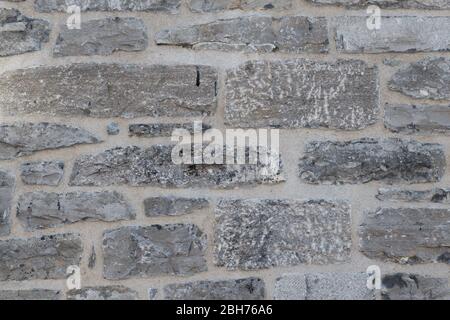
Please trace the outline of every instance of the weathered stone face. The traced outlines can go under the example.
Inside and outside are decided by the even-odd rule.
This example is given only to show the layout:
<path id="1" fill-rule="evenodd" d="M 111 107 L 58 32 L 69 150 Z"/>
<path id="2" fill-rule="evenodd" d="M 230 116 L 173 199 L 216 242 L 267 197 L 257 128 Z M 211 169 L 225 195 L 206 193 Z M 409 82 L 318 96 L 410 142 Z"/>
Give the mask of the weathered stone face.
<path id="1" fill-rule="evenodd" d="M 231 10 L 235 9 L 248 10 L 260 9 L 264 10 L 275 9 L 287 9 L 291 8 L 292 4 L 292 0 L 273 0 L 275 1 L 267 0 L 190 0 L 189 5 L 190 9 L 195 12 L 212 12 L 224 10 Z"/>
<path id="2" fill-rule="evenodd" d="M 393 138 L 389 139 L 372 139 L 367 138 L 363 139 L 341 142 L 331 141 L 315 141 L 308 143 L 305 149 L 304 156 L 300 159 L 299 174 L 304 181 L 316 184 L 320 183 L 343 184 L 348 183 L 352 184 L 365 183 L 372 181 L 382 181 L 387 183 L 402 182 L 412 183 L 433 182 L 440 180 L 444 173 L 446 166 L 445 156 L 441 145 L 436 144 L 422 143 L 415 141 L 402 140 Z"/>
<path id="3" fill-rule="evenodd" d="M 264 165 L 250 164 L 237 165 L 217 164 L 210 165 L 202 164 L 197 165 L 181 164 L 175 164 L 172 160 L 172 145 L 155 145 L 144 150 L 138 147 L 120 147 L 106 151 L 96 155 L 88 155 L 79 157 L 75 162 L 69 184 L 75 186 L 101 186 L 125 184 L 135 186 L 154 186 L 172 188 L 202 187 L 221 188 L 233 188 L 233 187 L 266 183 L 277 183 L 283 181 L 280 170 L 276 172 L 269 172 Z"/>
<path id="4" fill-rule="evenodd" d="M 4 73 L 0 79 L 0 109 L 2 113 L 15 115 L 24 114 L 39 114 L 65 116 L 117 117 L 161 116 L 172 117 L 184 117 L 207 115 L 214 113 L 216 106 L 217 73 L 212 67 L 188 65 L 165 66 L 161 65 L 145 66 L 136 65 L 104 64 L 87 63 L 62 66 L 38 67 Z"/>
<path id="5" fill-rule="evenodd" d="M 323 264 L 347 261 L 349 257 L 351 245 L 350 218 L 350 208 L 346 203 L 321 200 L 302 201 L 294 200 L 259 200 L 222 200 L 218 203 L 215 213 L 216 218 L 215 231 L 215 261 L 216 265 L 234 269 L 251 270 L 279 266 L 292 266 L 302 264 Z"/>
<path id="6" fill-rule="evenodd" d="M 0 8 L 0 57 L 10 56 L 41 50 L 42 44 L 49 41 L 50 27 L 49 23 L 44 20 L 30 18 L 22 15 L 18 10 L 14 9 Z"/>
<path id="7" fill-rule="evenodd" d="M 20 196 L 18 203 L 17 216 L 27 230 L 31 230 L 48 228 L 66 225 L 82 221 L 105 221 L 107 222 L 125 220 L 131 220 L 135 218 L 135 213 L 126 199 L 120 194 L 116 192 L 102 191 L 104 192 L 75 192 L 63 194 L 54 193 L 36 192 L 26 193 Z"/>
<path id="8" fill-rule="evenodd" d="M 441 57 L 439 58 L 426 58 L 417 62 L 412 63 L 396 72 L 389 82 L 389 89 L 400 92 L 408 96 L 418 99 L 429 99 L 438 100 L 443 99 L 450 100 L 450 59 Z"/>
<path id="9" fill-rule="evenodd" d="M 296 274 L 287 274 L 277 279 L 275 286 L 275 291 L 274 298 L 277 300 L 375 300 L 375 293 L 367 288 L 367 275 L 363 273 L 340 273 L 334 272 L 332 273 L 318 273 Z"/>
<path id="10" fill-rule="evenodd" d="M 33 289 L 31 290 L 0 290 L 0 300 L 60 300 L 61 296 L 60 291 L 43 289 Z"/>
<path id="11" fill-rule="evenodd" d="M 382 276 L 382 296 L 383 300 L 446 300 L 450 299 L 450 289 L 448 279 L 440 278 L 427 277 L 415 274 L 410 274 L 399 273 Z"/>
<path id="12" fill-rule="evenodd" d="M 363 254 L 370 258 L 405 264 L 412 264 L 438 262 L 450 264 L 450 222 L 448 218 L 450 214 L 449 209 L 431 208 L 380 208 L 373 212 L 368 213 L 364 219 L 360 227 L 360 247 Z"/>
<path id="13" fill-rule="evenodd" d="M 12 239 L 0 241 L 0 281 L 16 281 L 40 279 L 65 279 L 67 267 L 74 265 L 78 266 L 81 260 L 81 255 L 83 250 L 80 236 L 73 234 L 60 234 L 24 239 Z"/>
<path id="14" fill-rule="evenodd" d="M 0 170 L 0 236 L 6 236 L 10 234 L 10 223 L 11 203 L 15 186 L 15 180 L 13 176 L 8 172 Z"/>
<path id="15" fill-rule="evenodd" d="M 50 12 L 54 11 L 67 12 L 67 8 L 74 5 L 79 6 L 82 11 L 134 11 L 157 12 L 163 12 L 176 13 L 179 6 L 180 6 L 181 0 L 106 0 L 35 0 L 35 9 L 40 12 Z"/>
<path id="16" fill-rule="evenodd" d="M 91 144 L 101 142 L 99 138 L 87 131 L 81 128 L 69 126 L 61 124 L 47 123 L 19 123 L 8 125 L 0 125 L 0 160 L 10 160 L 19 157 L 29 155 L 37 151 L 67 147 L 79 144 Z"/>
<path id="17" fill-rule="evenodd" d="M 363 62 L 354 60 L 333 62 L 316 62 L 308 60 L 289 60 L 285 61 L 254 61 L 248 62 L 236 69 L 227 71 L 226 94 L 225 123 L 230 126 L 239 127 L 265 127 L 298 128 L 304 127 L 313 128 L 321 127 L 348 130 L 362 129 L 376 122 L 379 110 L 377 69 L 369 66 Z"/>
<path id="18" fill-rule="evenodd" d="M 243 279 L 216 281 L 201 281 L 178 284 L 170 284 L 164 287 L 164 291 L 165 299 L 172 300 L 263 300 L 265 295 L 265 288 L 263 280 L 258 278 L 243 278 Z"/>
<path id="19" fill-rule="evenodd" d="M 436 188 L 429 190 L 412 190 L 394 189 L 390 189 L 380 188 L 376 197 L 378 200 L 385 201 L 394 201 L 417 202 L 423 202 L 446 203 L 450 203 L 450 190 L 442 188 Z"/>
<path id="20" fill-rule="evenodd" d="M 450 51 L 450 34 L 446 31 L 450 29 L 450 17 L 381 17 L 382 28 L 375 30 L 369 30 L 367 27 L 367 16 L 355 17 L 351 17 L 347 16 L 334 19 L 336 43 L 337 49 L 342 52 L 349 53 L 372 53 L 395 52 L 417 52 Z"/>
<path id="21" fill-rule="evenodd" d="M 115 286 L 95 287 L 87 287 L 77 290 L 71 290 L 67 292 L 67 299 L 70 300 L 137 300 L 139 295 L 135 291 L 120 285 Z"/>
<path id="22" fill-rule="evenodd" d="M 284 52 L 328 52 L 327 22 L 325 18 L 291 17 L 285 17 L 278 19 L 261 15 L 250 16 L 228 19 L 223 19 L 208 23 L 175 28 L 163 30 L 156 35 L 156 42 L 160 45 L 175 45 L 200 50 L 204 49 L 209 50 L 255 52 L 270 52 L 278 50 Z"/>
<path id="23" fill-rule="evenodd" d="M 142 20 L 134 18 L 109 18 L 98 20 L 94 20 L 83 22 L 82 29 L 69 29 L 64 24 L 60 33 L 57 38 L 53 53 L 55 57 L 70 56 L 110 55 L 117 51 L 127 51 L 132 52 L 145 50 L 148 45 L 148 38 L 146 32 L 146 28 Z"/>
<path id="24" fill-rule="evenodd" d="M 328 5 L 328 4 L 335 5 L 340 5 L 350 7 L 365 8 L 370 5 L 376 5 L 382 8 L 395 9 L 399 8 L 412 9 L 450 9 L 450 3 L 446 0 L 307 0 L 315 4 Z"/>
<path id="25" fill-rule="evenodd" d="M 207 270 L 205 254 L 207 245 L 206 236 L 197 226 L 189 224 L 171 224 L 169 225 L 154 225 L 146 227 L 124 227 L 114 230 L 105 232 L 103 238 L 103 251 L 104 263 L 103 274 L 106 279 L 114 280 L 125 279 L 133 277 L 146 277 L 166 275 L 192 275 Z"/>
<path id="26" fill-rule="evenodd" d="M 23 183 L 30 185 L 44 185 L 55 186 L 59 185 L 63 177 L 64 173 L 64 161 L 36 161 L 34 162 L 30 162 L 22 163 L 20 168 L 21 172 L 21 178 Z"/>
<path id="27" fill-rule="evenodd" d="M 144 207 L 145 215 L 150 217 L 153 216 L 174 216 L 188 214 L 200 210 L 204 209 L 209 207 L 209 201 L 204 198 L 194 198 L 172 197 L 152 197 L 144 200 Z"/>
<path id="28" fill-rule="evenodd" d="M 161 123 L 157 124 L 129 124 L 129 136 L 148 137 L 168 137 L 172 136 L 173 132 L 178 129 L 182 129 L 186 130 L 192 134 L 194 133 L 194 125 L 191 123 Z M 211 128 L 211 126 L 206 124 L 202 124 L 202 128 L 198 131 L 205 131 Z"/>

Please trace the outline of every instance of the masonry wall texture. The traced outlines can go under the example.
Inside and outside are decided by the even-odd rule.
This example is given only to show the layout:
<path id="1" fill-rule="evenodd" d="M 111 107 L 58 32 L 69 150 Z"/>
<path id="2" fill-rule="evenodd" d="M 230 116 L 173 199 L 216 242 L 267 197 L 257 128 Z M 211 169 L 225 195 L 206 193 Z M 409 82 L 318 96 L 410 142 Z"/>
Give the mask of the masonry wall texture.
<path id="1" fill-rule="evenodd" d="M 135 299 L 249 299 L 318 299 L 409 300 L 450 299 L 450 0 L 27 0 L 0 1 L 0 299 L 17 300 L 44 299 L 96 300 Z M 276 171 L 263 161 L 252 164 L 173 164 L 171 133 L 176 128 L 193 133 L 195 120 L 204 123 L 200 130 L 270 128 L 280 130 L 280 168 Z M 80 267 L 82 288 L 70 291 L 66 285 L 67 267 L 76 265 Z M 372 265 L 381 267 L 381 290 L 368 290 L 366 268 Z M 371 31 L 367 26 L 369 4 L 381 7 L 381 27 Z M 81 6 L 81 30 L 67 27 L 69 5 Z"/>

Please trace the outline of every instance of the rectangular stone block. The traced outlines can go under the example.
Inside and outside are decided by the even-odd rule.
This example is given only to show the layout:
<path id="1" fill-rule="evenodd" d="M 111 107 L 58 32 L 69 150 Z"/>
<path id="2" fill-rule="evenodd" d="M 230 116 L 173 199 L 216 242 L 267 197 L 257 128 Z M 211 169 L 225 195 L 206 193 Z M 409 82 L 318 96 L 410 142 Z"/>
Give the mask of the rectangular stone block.
<path id="1" fill-rule="evenodd" d="M 30 290 L 0 290 L 0 300 L 57 300 L 61 300 L 61 295 L 60 291 L 55 290 L 41 289 L 32 289 Z"/>
<path id="2" fill-rule="evenodd" d="M 67 299 L 70 300 L 138 300 L 138 295 L 135 291 L 120 285 L 114 285 L 116 286 L 93 287 L 85 287 L 78 290 L 71 290 L 67 292 Z"/>
<path id="3" fill-rule="evenodd" d="M 10 173 L 6 171 L 0 170 L 0 237 L 9 235 L 11 226 L 10 225 L 11 204 L 13 197 L 15 185 L 15 178 Z"/>
<path id="4" fill-rule="evenodd" d="M 444 188 L 436 188 L 425 190 L 396 189 L 379 188 L 376 197 L 378 200 L 385 201 L 393 201 L 416 202 L 422 202 L 445 203 L 450 203 L 450 189 Z"/>
<path id="5" fill-rule="evenodd" d="M 381 8 L 392 9 L 433 9 L 437 10 L 440 9 L 444 10 L 446 9 L 450 9 L 450 3 L 446 0 L 307 0 L 310 2 L 321 5 L 338 5 L 348 7 L 363 8 L 367 8 L 368 5 L 375 5 Z"/>
<path id="6" fill-rule="evenodd" d="M 193 213 L 193 212 L 208 208 L 210 205 L 208 200 L 204 198 L 190 198 L 178 197 L 164 196 L 162 197 L 154 197 L 148 198 L 144 200 L 144 207 L 145 215 L 149 217 L 158 216 L 175 216 Z"/>
<path id="7" fill-rule="evenodd" d="M 292 4 L 292 0 L 278 0 L 274 1 L 268 0 L 190 0 L 189 5 L 190 9 L 195 12 L 215 12 L 225 10 L 232 10 L 236 9 L 245 10 L 255 10 L 259 9 L 266 10 L 274 9 L 276 10 L 287 9 L 291 8 Z"/>
<path id="8" fill-rule="evenodd" d="M 248 199 L 244 200 L 219 200 L 215 213 L 215 262 L 217 266 L 224 266 L 229 269 L 252 270 L 280 266 L 293 266 L 301 264 L 327 264 L 347 261 L 350 257 L 351 243 L 350 208 L 348 204 L 340 201 L 312 200 L 308 201 L 292 200 L 273 200 Z"/>
<path id="9" fill-rule="evenodd" d="M 56 11 L 63 12 L 67 12 L 68 7 L 74 5 L 80 7 L 82 12 L 89 11 L 113 11 L 154 12 L 159 12 L 176 13 L 182 0 L 135 0 L 131 1 L 127 0 L 35 0 L 35 9 L 40 12 L 51 12 Z"/>
<path id="10" fill-rule="evenodd" d="M 450 290 L 448 278 L 440 278 L 415 274 L 395 273 L 397 274 L 392 274 L 384 275 L 382 279 L 382 299 L 385 300 L 450 300 Z"/>
<path id="11" fill-rule="evenodd" d="M 250 61 L 233 70 L 227 71 L 225 121 L 226 125 L 245 128 L 264 127 L 291 128 L 326 128 L 348 130 L 362 129 L 376 122 L 378 117 L 379 107 L 378 93 L 379 89 L 377 68 L 369 66 L 362 61 L 350 60 L 339 60 L 335 62 L 320 62 L 300 60 L 270 61 Z"/>
<path id="12" fill-rule="evenodd" d="M 63 178 L 64 172 L 64 161 L 38 161 L 22 163 L 20 167 L 21 173 L 20 172 L 21 178 L 23 183 L 29 185 L 44 185 L 55 186 L 59 185 Z"/>
<path id="13" fill-rule="evenodd" d="M 0 79 L 0 112 L 8 115 L 39 114 L 61 116 L 86 116 L 103 118 L 116 117 L 125 117 L 129 118 L 145 116 L 160 117 L 190 117 L 214 114 L 216 106 L 217 73 L 212 67 L 189 65 L 134 65 L 86 63 L 56 66 L 37 67 L 6 72 Z"/>

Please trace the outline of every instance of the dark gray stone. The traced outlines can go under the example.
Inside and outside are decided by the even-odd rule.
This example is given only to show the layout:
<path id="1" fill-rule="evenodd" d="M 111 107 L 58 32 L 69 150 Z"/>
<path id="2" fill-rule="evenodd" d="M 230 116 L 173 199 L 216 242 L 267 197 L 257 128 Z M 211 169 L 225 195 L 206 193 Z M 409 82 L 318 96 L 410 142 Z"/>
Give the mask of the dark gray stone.
<path id="1" fill-rule="evenodd" d="M 209 115 L 215 112 L 216 102 L 217 72 L 211 67 L 206 66 L 184 65 L 165 66 L 161 65 L 135 65 L 86 63 L 56 66 L 37 67 L 6 72 L 0 79 L 0 110 L 9 115 L 32 114 L 38 114 L 62 116 L 87 116 L 104 118 L 115 117 L 139 117 L 143 116 L 186 117 Z"/>
<path id="2" fill-rule="evenodd" d="M 25 193 L 19 197 L 17 211 L 17 216 L 27 230 L 42 229 L 56 227 L 83 221 L 103 221 L 108 222 L 124 220 L 133 220 L 135 217 L 135 213 L 126 199 L 120 194 L 114 191 L 104 191 L 100 192 L 74 192 L 62 194 L 57 193 L 35 192 Z"/>
<path id="3" fill-rule="evenodd" d="M 262 10 L 277 9 L 288 9 L 292 7 L 292 0 L 226 0 L 190 0 L 189 5 L 190 9 L 195 12 L 214 12 L 224 10 L 235 10 L 233 9 L 247 10 L 264 9 Z"/>
<path id="4" fill-rule="evenodd" d="M 183 129 L 189 131 L 191 134 L 194 133 L 194 125 L 191 123 L 156 123 L 152 124 L 129 124 L 129 136 L 146 137 L 170 137 L 176 129 Z M 206 124 L 202 124 L 202 128 L 201 131 L 205 131 L 211 128 L 211 126 Z"/>
<path id="5" fill-rule="evenodd" d="M 440 262 L 450 264 L 450 221 L 448 218 L 450 214 L 450 210 L 441 208 L 380 208 L 373 212 L 369 212 L 364 219 L 360 227 L 360 248 L 363 254 L 370 258 L 399 263 L 404 264 L 411 264 Z"/>
<path id="6" fill-rule="evenodd" d="M 114 122 L 111 122 L 107 127 L 107 131 L 108 135 L 118 135 L 120 132 L 120 128 L 118 124 Z"/>
<path id="7" fill-rule="evenodd" d="M 156 216 L 174 216 L 187 214 L 192 213 L 199 210 L 205 209 L 209 207 L 209 201 L 204 198 L 193 198 L 173 197 L 169 197 L 165 196 L 163 197 L 154 197 L 148 198 L 144 200 L 144 207 L 145 215 L 149 217 Z"/>
<path id="8" fill-rule="evenodd" d="M 364 139 L 339 142 L 335 141 L 314 141 L 307 144 L 304 155 L 300 160 L 299 173 L 301 179 L 309 183 L 353 184 L 366 183 L 372 181 L 382 181 L 388 183 L 402 182 L 413 183 L 435 182 L 441 180 L 446 167 L 445 155 L 441 145 L 437 144 L 423 143 L 411 140 L 404 140 L 392 138 L 388 139 L 380 139 L 362 138 Z"/>
<path id="9" fill-rule="evenodd" d="M 371 67 L 362 61 L 350 60 L 340 60 L 336 62 L 317 62 L 309 60 L 286 60 L 284 61 L 250 61 L 236 69 L 228 71 L 226 83 L 226 96 L 225 121 L 227 125 L 246 128 L 263 127 L 298 128 L 306 127 L 311 128 L 327 128 L 349 130 L 361 129 L 373 124 L 377 121 L 379 109 L 378 87 L 378 73 L 376 67 Z"/>
<path id="10" fill-rule="evenodd" d="M 375 5 L 381 8 L 392 9 L 400 9 L 398 8 L 407 9 L 450 9 L 450 3 L 446 0 L 307 0 L 313 3 L 323 5 L 341 5 L 347 7 L 366 8 L 370 5 Z"/>
<path id="11" fill-rule="evenodd" d="M 376 197 L 378 200 L 385 201 L 393 201 L 416 202 L 422 202 L 445 203 L 450 203 L 450 189 L 439 188 L 435 188 L 427 190 L 416 190 L 394 189 L 389 189 L 379 188 Z"/>
<path id="12" fill-rule="evenodd" d="M 170 284 L 164 287 L 164 291 L 165 299 L 170 300 L 263 300 L 265 295 L 265 288 L 263 280 L 258 278 L 243 278 L 243 279 L 216 281 L 199 281 L 180 284 Z"/>
<path id="13" fill-rule="evenodd" d="M 106 279 L 113 280 L 125 279 L 135 277 L 144 277 L 168 275 L 191 275 L 208 270 L 205 257 L 207 245 L 206 235 L 197 226 L 190 224 L 170 224 L 168 225 L 154 225 L 143 227 L 134 226 L 121 228 L 105 232 L 103 238 L 103 251 L 104 263 L 103 274 Z"/>
<path id="14" fill-rule="evenodd" d="M 382 300 L 450 300 L 450 288 L 448 279 L 431 277 L 414 274 L 397 273 L 395 274 L 384 275 L 382 279 Z"/>
<path id="15" fill-rule="evenodd" d="M 0 241 L 0 281 L 18 281 L 40 279 L 65 279 L 67 267 L 80 264 L 83 249 L 80 236 L 75 234 L 57 234 L 25 239 L 12 239 Z"/>
<path id="16" fill-rule="evenodd" d="M 91 252 L 89 256 L 88 265 L 89 269 L 93 269 L 95 267 L 97 258 L 95 249 L 94 245 L 92 245 L 91 250 Z"/>
<path id="17" fill-rule="evenodd" d="M 114 285 L 116 286 L 93 287 L 87 287 L 77 290 L 71 290 L 67 292 L 67 299 L 70 300 L 138 300 L 138 295 L 135 291 L 120 285 Z"/>
<path id="18" fill-rule="evenodd" d="M 176 13 L 182 0 L 102 0 L 35 0 L 35 9 L 40 12 L 53 12 L 51 11 L 67 12 L 67 8 L 74 5 L 79 6 L 82 12 L 89 11 L 131 11 L 138 12 L 142 11 L 147 12 L 159 12 Z"/>
<path id="19" fill-rule="evenodd" d="M 59 185 L 63 177 L 64 173 L 64 161 L 35 161 L 31 162 L 22 163 L 20 168 L 21 172 L 21 178 L 23 183 L 30 185 L 46 185 L 55 186 Z"/>
<path id="20" fill-rule="evenodd" d="M 149 288 L 148 291 L 148 296 L 149 300 L 156 300 L 156 297 L 158 290 L 154 288 Z"/>
<path id="21" fill-rule="evenodd" d="M 61 300 L 61 295 L 60 291 L 44 289 L 33 289 L 31 290 L 0 290 L 0 300 Z"/>
<path id="22" fill-rule="evenodd" d="M 222 200 L 218 203 L 215 213 L 216 218 L 215 233 L 215 263 L 219 266 L 224 266 L 230 269 L 252 270 L 278 266 L 293 266 L 301 264 L 325 264 L 348 261 L 351 248 L 350 208 L 347 203 L 322 200 L 299 201 L 295 200 L 271 200 L 249 199 L 247 200 Z"/>
<path id="23" fill-rule="evenodd" d="M 15 185 L 15 178 L 8 172 L 0 170 L 0 237 L 9 235 L 11 226 L 10 225 L 11 204 L 13 196 Z"/>

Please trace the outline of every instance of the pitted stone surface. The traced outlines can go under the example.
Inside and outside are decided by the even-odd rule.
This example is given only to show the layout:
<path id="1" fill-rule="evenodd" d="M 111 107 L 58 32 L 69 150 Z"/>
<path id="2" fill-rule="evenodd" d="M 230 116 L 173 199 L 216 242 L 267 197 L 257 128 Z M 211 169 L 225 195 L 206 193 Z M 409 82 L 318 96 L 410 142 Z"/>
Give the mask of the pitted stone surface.
<path id="1" fill-rule="evenodd" d="M 385 300 L 450 300 L 450 288 L 448 279 L 442 278 L 438 278 L 413 274 L 398 273 L 394 274 L 384 275 L 382 279 L 382 299 Z"/>
<path id="2" fill-rule="evenodd" d="M 326 5 L 340 5 L 348 7 L 362 8 L 366 8 L 370 5 L 375 5 L 381 8 L 392 9 L 396 9 L 400 8 L 405 9 L 450 9 L 450 3 L 446 0 L 307 0 L 315 4 Z"/>
<path id="3" fill-rule="evenodd" d="M 347 203 L 322 200 L 301 201 L 297 200 L 271 200 L 248 199 L 244 200 L 219 200 L 215 213 L 216 220 L 215 229 L 215 263 L 219 266 L 224 266 L 230 269 L 252 270 L 278 266 L 292 266 L 302 264 L 327 264 L 347 261 L 349 259 L 351 244 L 350 208 Z"/>
<path id="4" fill-rule="evenodd" d="M 378 191 L 376 198 L 382 201 L 393 201 L 416 202 L 422 202 L 445 203 L 450 203 L 450 189 L 444 188 L 436 188 L 425 190 L 394 189 L 380 188 Z"/>
<path id="5" fill-rule="evenodd" d="M 291 8 L 292 4 L 292 0 L 228 0 L 190 0 L 189 5 L 190 9 L 195 12 L 214 12 L 224 10 L 232 10 L 236 9 L 245 10 L 268 10 L 273 9 L 278 10 L 283 9 L 287 9 Z"/>
<path id="6" fill-rule="evenodd" d="M 20 167 L 21 172 L 21 176 L 22 182 L 28 185 L 44 185 L 55 186 L 59 185 L 63 177 L 64 173 L 64 161 L 39 161 L 22 163 Z"/>
<path id="7" fill-rule="evenodd" d="M 134 1 L 126 0 L 35 0 L 35 9 L 40 12 L 53 12 L 51 11 L 67 12 L 68 6 L 79 6 L 82 12 L 87 11 L 130 11 L 159 12 L 176 13 L 182 0 L 132 0 Z"/>
<path id="8" fill-rule="evenodd" d="M 6 171 L 0 170 L 0 237 L 9 235 L 11 226 L 10 227 L 11 204 L 13 197 L 14 190 L 15 186 L 15 180 L 14 176 L 10 173 Z"/>
<path id="9" fill-rule="evenodd" d="M 171 137 L 174 131 L 179 129 L 186 130 L 191 134 L 195 133 L 194 132 L 194 125 L 191 123 L 154 123 L 150 124 L 129 124 L 129 136 L 146 137 Z M 201 132 L 205 131 L 211 128 L 211 126 L 206 124 L 202 124 Z"/>
<path id="10" fill-rule="evenodd" d="M 138 300 L 138 295 L 135 291 L 120 285 L 114 285 L 116 286 L 93 287 L 87 287 L 77 290 L 71 290 L 67 292 L 67 299 L 70 300 Z"/>
<path id="11" fill-rule="evenodd" d="M 210 205 L 208 200 L 204 198 L 193 198 L 175 197 L 165 196 L 163 197 L 154 197 L 148 198 L 144 200 L 144 207 L 145 215 L 150 217 L 153 216 L 174 216 L 187 214 L 204 209 L 209 208 Z"/>
<path id="12" fill-rule="evenodd" d="M 227 71 L 225 121 L 228 126 L 252 128 L 257 127 L 306 128 L 327 128 L 349 130 L 361 129 L 375 123 L 378 117 L 379 108 L 378 93 L 378 73 L 376 67 L 371 67 L 362 61 L 350 60 L 340 60 L 336 62 L 317 62 L 309 60 L 287 60 L 285 61 L 250 61 L 233 70 Z"/>
<path id="13" fill-rule="evenodd" d="M 61 295 L 60 291 L 44 289 L 33 289 L 29 290 L 0 290 L 0 300 L 57 300 L 61 300 Z"/>

